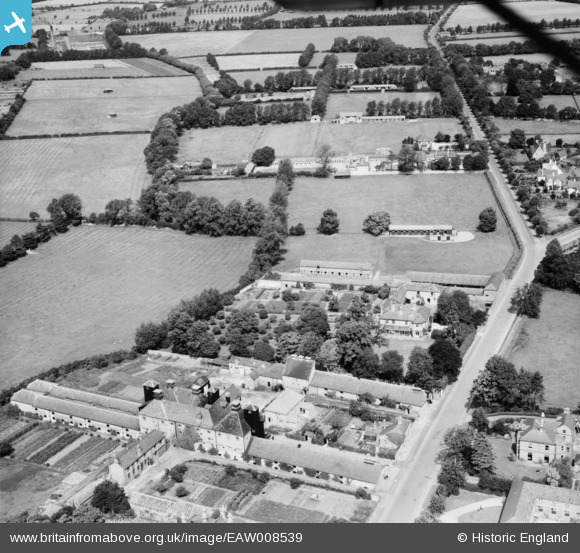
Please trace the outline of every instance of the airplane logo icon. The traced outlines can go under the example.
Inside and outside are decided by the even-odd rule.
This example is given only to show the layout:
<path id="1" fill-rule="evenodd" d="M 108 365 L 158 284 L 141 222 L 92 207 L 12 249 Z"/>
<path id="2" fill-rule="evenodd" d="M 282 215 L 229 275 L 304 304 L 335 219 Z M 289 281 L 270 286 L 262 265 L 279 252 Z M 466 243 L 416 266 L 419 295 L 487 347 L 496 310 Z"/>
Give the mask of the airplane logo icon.
<path id="1" fill-rule="evenodd" d="M 13 13 L 12 11 L 12 15 L 14 18 L 14 23 L 10 25 L 4 25 L 4 27 L 7 33 L 10 33 L 10 30 L 15 27 L 19 27 L 22 32 L 27 33 L 23 24 L 26 20 L 23 18 L 19 18 L 14 11 Z"/>

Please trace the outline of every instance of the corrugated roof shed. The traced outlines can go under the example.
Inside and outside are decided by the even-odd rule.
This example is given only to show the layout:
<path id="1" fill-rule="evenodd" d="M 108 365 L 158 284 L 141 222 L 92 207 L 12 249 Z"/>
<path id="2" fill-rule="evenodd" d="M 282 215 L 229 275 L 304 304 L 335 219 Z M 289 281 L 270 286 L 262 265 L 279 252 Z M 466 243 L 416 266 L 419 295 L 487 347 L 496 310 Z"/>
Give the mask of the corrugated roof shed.
<path id="1" fill-rule="evenodd" d="M 376 398 L 380 399 L 384 397 L 389 397 L 396 402 L 417 407 L 422 407 L 426 402 L 426 396 L 424 391 L 407 386 L 393 384 L 371 380 L 356 378 L 350 375 L 345 375 L 315 370 L 310 386 L 314 387 L 318 387 L 332 391 L 337 391 L 359 395 L 368 392 Z"/>
<path id="2" fill-rule="evenodd" d="M 290 440 L 272 440 L 253 437 L 246 452 L 253 456 L 277 462 L 284 462 L 298 467 L 307 468 L 369 483 L 375 485 L 379 479 L 384 465 L 377 459 L 370 459 L 358 454 L 323 446 L 313 445 L 307 442 L 297 442 Z"/>

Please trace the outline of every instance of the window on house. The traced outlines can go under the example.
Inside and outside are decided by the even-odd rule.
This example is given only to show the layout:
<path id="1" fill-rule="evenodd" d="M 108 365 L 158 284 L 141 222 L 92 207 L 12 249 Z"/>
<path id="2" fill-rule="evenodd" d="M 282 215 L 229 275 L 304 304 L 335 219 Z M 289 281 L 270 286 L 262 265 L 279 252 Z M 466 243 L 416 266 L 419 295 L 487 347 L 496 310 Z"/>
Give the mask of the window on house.
<path id="1" fill-rule="evenodd" d="M 546 452 L 547 451 L 549 451 L 549 447 L 547 444 L 545 447 Z"/>
<path id="2" fill-rule="evenodd" d="M 543 512 L 543 507 L 540 505 L 538 505 L 537 509 L 539 512 Z"/>

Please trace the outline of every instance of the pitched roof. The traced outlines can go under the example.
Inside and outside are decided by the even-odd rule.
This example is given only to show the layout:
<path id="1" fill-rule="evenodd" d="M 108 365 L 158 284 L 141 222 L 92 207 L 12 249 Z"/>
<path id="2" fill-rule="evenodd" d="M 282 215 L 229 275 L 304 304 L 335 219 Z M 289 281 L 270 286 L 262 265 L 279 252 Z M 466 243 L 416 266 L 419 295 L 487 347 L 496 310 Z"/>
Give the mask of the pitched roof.
<path id="1" fill-rule="evenodd" d="M 287 358 L 283 374 L 283 376 L 303 380 L 310 381 L 313 372 L 315 367 L 315 360 L 307 358 L 302 358 L 295 356 L 291 356 Z"/>
<path id="2" fill-rule="evenodd" d="M 337 269 L 365 271 L 373 270 L 373 267 L 371 263 L 357 262 L 331 261 L 313 260 L 300 260 L 300 267 Z"/>
<path id="3" fill-rule="evenodd" d="M 535 505 L 537 500 L 547 500 L 570 505 L 580 505 L 580 491 L 529 482 L 525 482 L 521 480 L 514 480 L 503 508 L 499 522 L 502 523 L 528 523 L 533 522 L 533 514 L 535 510 Z"/>
<path id="4" fill-rule="evenodd" d="M 231 385 L 221 393 L 220 398 L 209 407 L 209 412 L 214 425 L 218 424 L 231 410 L 231 402 L 241 398 L 241 392 L 235 385 Z M 227 402 L 225 398 L 226 394 L 229 394 L 230 402 Z"/>
<path id="5" fill-rule="evenodd" d="M 251 429 L 244 419 L 242 411 L 232 411 L 230 407 L 229 411 L 226 415 L 215 428 L 216 432 L 224 433 L 240 437 L 251 434 Z"/>
<path id="6" fill-rule="evenodd" d="M 426 272 L 408 271 L 407 275 L 410 280 L 416 282 L 428 282 L 441 285 L 445 285 L 485 287 L 490 279 L 490 275 L 474 275 L 447 273 L 438 273 Z"/>
<path id="7" fill-rule="evenodd" d="M 422 407 L 426 402 L 426 396 L 424 391 L 412 387 L 365 379 L 361 379 L 348 375 L 327 372 L 315 370 L 310 385 L 312 387 L 317 387 L 330 390 L 359 395 L 367 392 L 379 399 L 388 397 L 399 403 L 418 407 Z"/>
<path id="8" fill-rule="evenodd" d="M 134 414 L 138 414 L 141 403 L 136 402 L 124 399 L 115 398 L 107 395 L 79 390 L 54 383 L 43 381 L 37 379 L 28 385 L 27 389 L 38 393 L 56 398 L 66 399 L 85 404 Z"/>
<path id="9" fill-rule="evenodd" d="M 376 484 L 381 474 L 384 464 L 374 458 L 367 458 L 362 455 L 325 446 L 313 445 L 308 442 L 297 442 L 290 440 L 275 440 L 263 439 L 253 437 L 246 452 L 256 457 L 277 462 L 284 462 L 292 465 L 337 475 L 351 479 Z"/>
<path id="10" fill-rule="evenodd" d="M 280 414 L 288 414 L 304 400 L 304 396 L 302 394 L 289 390 L 285 390 L 272 401 L 271 403 L 266 406 L 265 411 Z"/>
<path id="11" fill-rule="evenodd" d="M 253 368 L 260 371 L 265 370 L 269 367 L 272 363 L 252 358 L 240 357 L 232 357 L 229 361 L 230 364 L 236 364 L 244 366 Z"/>
<path id="12" fill-rule="evenodd" d="M 421 224 L 399 224 L 395 225 L 389 225 L 389 231 L 406 230 L 419 230 L 424 231 L 447 230 L 452 231 L 454 226 L 447 224 L 435 224 L 431 225 Z"/>
<path id="13" fill-rule="evenodd" d="M 18 402 L 30 405 L 36 408 L 45 410 L 64 415 L 85 419 L 99 423 L 112 425 L 134 430 L 140 430 L 139 421 L 137 416 L 129 413 L 79 402 L 73 400 L 60 398 L 49 395 L 45 395 L 26 389 L 22 389 L 13 394 L 11 401 Z"/>
<path id="14" fill-rule="evenodd" d="M 165 400 L 160 400 L 154 399 L 141 410 L 140 416 L 144 416 L 186 425 L 208 429 L 213 429 L 214 424 L 210 415 L 209 410 L 201 407 L 181 404 Z"/>
<path id="15" fill-rule="evenodd" d="M 431 312 L 429 308 L 424 306 L 417 307 L 413 305 L 403 305 L 388 311 L 380 316 L 380 319 L 386 320 L 405 321 L 409 321 L 415 324 L 421 324 L 427 322 L 431 316 Z"/>
<path id="16" fill-rule="evenodd" d="M 485 287 L 486 290 L 498 290 L 501 284 L 505 278 L 505 275 L 503 271 L 495 272 L 491 275 L 487 284 Z"/>
<path id="17" fill-rule="evenodd" d="M 276 379 L 281 380 L 284 371 L 285 365 L 280 363 L 273 363 L 270 367 L 260 374 L 261 377 Z"/>
<path id="18" fill-rule="evenodd" d="M 157 444 L 165 439 L 164 434 L 158 430 L 153 430 L 139 440 L 132 443 L 116 457 L 121 467 L 126 469 L 132 465 L 141 457 L 156 446 Z"/>
<path id="19" fill-rule="evenodd" d="M 558 421 L 551 419 L 545 419 L 541 422 L 536 419 L 526 419 L 524 424 L 528 427 L 522 432 L 520 439 L 527 442 L 549 445 L 555 445 L 556 441 L 556 429 L 558 425 Z"/>

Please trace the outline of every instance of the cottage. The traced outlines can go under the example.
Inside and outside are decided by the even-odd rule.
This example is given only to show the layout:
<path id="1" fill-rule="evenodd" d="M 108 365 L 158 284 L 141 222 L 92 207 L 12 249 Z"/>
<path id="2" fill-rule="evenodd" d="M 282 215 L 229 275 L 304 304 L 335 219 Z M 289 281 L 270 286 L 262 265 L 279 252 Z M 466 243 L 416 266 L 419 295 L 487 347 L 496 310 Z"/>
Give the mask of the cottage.
<path id="1" fill-rule="evenodd" d="M 260 460 L 260 464 L 267 459 L 276 463 L 285 463 L 293 466 L 295 472 L 302 473 L 306 468 L 315 471 L 319 474 L 325 473 L 340 482 L 354 488 L 362 487 L 372 491 L 380 479 L 387 461 L 377 458 L 369 458 L 362 455 L 332 448 L 315 445 L 305 442 L 297 442 L 290 440 L 268 440 L 253 438 L 250 443 L 247 453 Z"/>
<path id="2" fill-rule="evenodd" d="M 153 465 L 159 457 L 165 453 L 169 447 L 169 442 L 162 432 L 154 430 L 132 444 L 114 458 L 113 462 L 109 467 L 109 474 L 112 480 L 122 486 L 126 485 L 129 481 L 137 477 L 149 466 Z"/>

